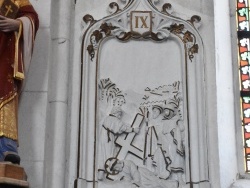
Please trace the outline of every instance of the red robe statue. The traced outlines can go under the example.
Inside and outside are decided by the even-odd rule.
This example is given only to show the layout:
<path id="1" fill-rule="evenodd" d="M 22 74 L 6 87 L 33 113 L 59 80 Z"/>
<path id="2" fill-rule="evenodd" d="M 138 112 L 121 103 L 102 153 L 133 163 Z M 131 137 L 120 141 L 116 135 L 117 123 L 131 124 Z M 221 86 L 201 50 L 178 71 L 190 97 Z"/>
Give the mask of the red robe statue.
<path id="1" fill-rule="evenodd" d="M 22 83 L 25 77 L 25 73 L 28 68 L 31 58 L 32 51 L 35 35 L 39 25 L 38 15 L 28 0 L 12 0 L 15 4 L 19 6 L 16 19 L 20 20 L 19 31 L 4 32 L 0 30 L 0 138 L 4 138 L 12 141 L 17 144 L 18 136 L 17 118 L 18 96 L 21 89 Z M 0 160 L 4 160 L 6 153 L 11 152 L 17 153 L 15 147 L 10 149 L 6 148 L 0 148 Z"/>

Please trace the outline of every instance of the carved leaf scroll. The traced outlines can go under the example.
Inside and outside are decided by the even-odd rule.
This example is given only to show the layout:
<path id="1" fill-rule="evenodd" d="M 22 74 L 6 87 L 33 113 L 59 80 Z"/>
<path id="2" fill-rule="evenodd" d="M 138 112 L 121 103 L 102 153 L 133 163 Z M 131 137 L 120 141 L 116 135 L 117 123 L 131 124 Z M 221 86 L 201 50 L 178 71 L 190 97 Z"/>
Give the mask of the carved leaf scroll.
<path id="1" fill-rule="evenodd" d="M 173 10 L 172 9 L 172 5 L 169 3 L 165 3 L 162 8 L 162 12 L 168 14 L 166 15 L 171 15 L 171 14 Z"/>
<path id="2" fill-rule="evenodd" d="M 115 2 L 113 2 L 109 4 L 109 11 L 111 14 L 115 14 L 121 11 L 121 9 L 120 9 L 118 4 Z"/>
<path id="3" fill-rule="evenodd" d="M 95 30 L 91 35 L 90 40 L 90 45 L 88 45 L 87 50 L 91 58 L 91 62 L 95 56 L 95 51 L 98 47 L 98 46 L 102 39 L 104 39 L 106 37 L 111 35 L 111 31 L 117 28 L 117 27 L 111 25 L 113 24 L 109 24 L 105 22 L 100 26 L 99 30 Z"/>
<path id="4" fill-rule="evenodd" d="M 188 55 L 191 62 L 194 57 L 194 54 L 199 52 L 198 51 L 199 47 L 197 43 L 196 45 L 196 37 L 189 31 L 185 30 L 185 28 L 183 24 L 173 24 L 168 28 L 170 32 L 178 36 L 182 40 L 184 44 L 191 43 L 192 43 L 191 47 L 189 48 L 188 49 Z"/>
<path id="5" fill-rule="evenodd" d="M 94 20 L 93 16 L 88 14 L 84 16 L 83 19 L 84 22 L 87 23 L 93 24 L 93 23 L 97 21 L 95 20 Z"/>
<path id="6" fill-rule="evenodd" d="M 201 17 L 197 15 L 193 15 L 190 20 L 187 21 L 189 22 L 195 27 L 196 26 L 198 28 L 196 25 L 196 24 L 200 23 L 201 19 Z"/>

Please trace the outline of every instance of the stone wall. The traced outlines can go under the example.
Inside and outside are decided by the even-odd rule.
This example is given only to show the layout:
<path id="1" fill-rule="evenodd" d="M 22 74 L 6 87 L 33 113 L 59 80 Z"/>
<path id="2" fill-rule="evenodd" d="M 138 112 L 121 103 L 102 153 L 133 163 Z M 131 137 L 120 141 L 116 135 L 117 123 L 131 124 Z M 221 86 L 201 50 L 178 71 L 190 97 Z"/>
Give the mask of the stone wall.
<path id="1" fill-rule="evenodd" d="M 20 101 L 19 112 L 19 151 L 22 160 L 21 164 L 27 172 L 31 188 L 50 188 L 59 187 L 72 188 L 77 177 L 78 123 L 79 105 L 75 99 L 79 98 L 80 92 L 79 85 L 80 81 L 81 51 L 81 38 L 84 30 L 81 23 L 84 15 L 91 14 L 97 20 L 109 14 L 107 10 L 108 4 L 116 0 L 78 0 L 74 1 L 62 0 L 30 0 L 37 11 L 40 19 L 40 25 L 35 43 L 33 58 Z M 233 75 L 232 68 L 231 35 L 236 36 L 230 30 L 229 3 L 225 0 L 218 1 L 206 0 L 184 0 L 176 1 L 172 0 L 167 3 L 171 3 L 176 16 L 187 20 L 193 15 L 199 15 L 202 19 L 199 31 L 203 40 L 205 55 L 205 67 L 206 93 L 205 97 L 207 109 L 206 113 L 208 151 L 210 179 L 213 187 L 228 188 L 237 178 L 237 173 L 242 170 L 241 160 L 237 163 L 235 139 L 235 122 L 239 123 L 234 117 L 234 113 L 239 114 L 239 110 L 234 111 L 234 100 L 235 102 L 233 83 L 236 83 L 237 72 Z M 232 26 L 234 10 L 231 10 L 232 17 L 231 24 Z M 166 1 L 160 0 L 159 6 Z M 247 181 L 242 183 L 247 187 Z M 235 186 L 243 185 L 235 183 Z M 75 7 L 72 5 L 76 2 Z"/>
<path id="2" fill-rule="evenodd" d="M 31 188 L 43 188 L 43 181 L 44 157 L 45 136 L 46 118 L 47 104 L 48 88 L 48 72 L 50 41 L 50 8 L 51 0 L 44 0 L 40 1 L 34 0 L 30 0 L 30 1 L 36 10 L 39 16 L 40 26 L 36 38 L 34 49 L 33 56 L 28 75 L 26 75 L 26 83 L 21 96 L 19 110 L 19 151 L 21 158 L 21 164 L 25 169 L 28 176 L 28 180 Z"/>

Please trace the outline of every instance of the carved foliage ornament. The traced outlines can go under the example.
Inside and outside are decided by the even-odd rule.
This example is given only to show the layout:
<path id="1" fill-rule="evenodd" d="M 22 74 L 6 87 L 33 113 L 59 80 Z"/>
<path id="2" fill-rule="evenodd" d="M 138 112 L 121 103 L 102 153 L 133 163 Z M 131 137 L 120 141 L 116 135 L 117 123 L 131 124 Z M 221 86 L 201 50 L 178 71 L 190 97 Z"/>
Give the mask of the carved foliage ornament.
<path id="1" fill-rule="evenodd" d="M 126 42 L 132 39 L 137 39 L 152 40 L 157 42 L 161 42 L 167 40 L 171 34 L 175 35 L 182 40 L 187 49 L 188 56 L 191 62 L 194 57 L 194 54 L 198 53 L 199 47 L 196 42 L 196 38 L 194 34 L 190 31 L 185 28 L 185 25 L 168 19 L 169 18 L 157 18 L 157 15 L 152 15 L 152 12 L 148 11 L 132 11 L 127 18 L 121 17 L 115 20 L 111 20 L 105 21 L 100 25 L 98 29 L 92 32 L 87 50 L 89 54 L 92 62 L 96 54 L 97 49 L 102 40 L 108 37 L 115 37 L 122 42 Z M 126 9 L 134 0 L 127 1 L 122 1 L 128 4 L 121 10 L 118 4 L 114 2 L 110 3 L 109 7 L 112 11 L 112 16 L 118 14 Z M 177 18 L 171 15 L 171 4 L 167 3 L 163 5 L 161 13 L 171 17 Z M 91 27 L 93 25 L 98 22 L 90 15 L 85 15 L 82 20 Z M 191 26 L 195 28 L 195 23 L 200 22 L 201 18 L 195 14 L 186 22 L 191 24 Z M 154 8 L 157 8 L 153 5 L 159 1 L 154 1 L 148 0 L 149 4 L 150 2 Z"/>

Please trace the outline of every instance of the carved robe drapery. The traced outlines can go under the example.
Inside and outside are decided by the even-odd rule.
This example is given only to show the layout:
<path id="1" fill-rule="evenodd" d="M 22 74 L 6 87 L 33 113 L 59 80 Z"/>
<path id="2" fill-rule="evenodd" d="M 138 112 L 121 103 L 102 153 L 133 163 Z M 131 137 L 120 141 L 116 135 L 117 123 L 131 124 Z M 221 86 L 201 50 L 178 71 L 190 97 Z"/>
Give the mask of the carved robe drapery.
<path id="1" fill-rule="evenodd" d="M 99 146 L 101 155 L 100 156 L 98 162 L 99 160 L 98 166 L 99 164 L 98 170 L 100 171 L 104 171 L 105 163 L 106 160 L 111 157 L 115 157 L 117 152 L 115 142 L 115 140 L 119 134 L 121 134 L 125 132 L 128 132 L 131 128 L 115 116 L 110 115 L 105 118 L 102 128 L 100 132 L 100 144 Z"/>
<path id="2" fill-rule="evenodd" d="M 0 135 L 15 140 L 18 138 L 17 131 L 17 117 L 18 95 L 20 92 L 24 75 L 28 68 L 31 58 L 32 51 L 34 39 L 37 30 L 39 25 L 38 16 L 31 4 L 26 0 L 22 1 L 18 0 L 14 2 L 20 7 L 18 12 L 17 17 L 21 22 L 20 26 L 19 31 L 15 32 L 0 32 Z"/>

